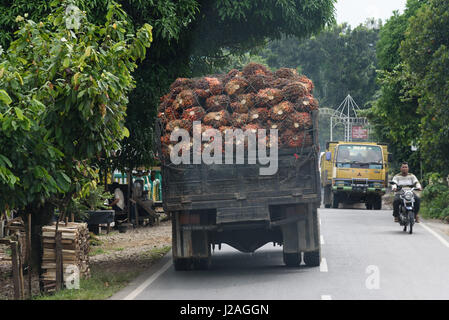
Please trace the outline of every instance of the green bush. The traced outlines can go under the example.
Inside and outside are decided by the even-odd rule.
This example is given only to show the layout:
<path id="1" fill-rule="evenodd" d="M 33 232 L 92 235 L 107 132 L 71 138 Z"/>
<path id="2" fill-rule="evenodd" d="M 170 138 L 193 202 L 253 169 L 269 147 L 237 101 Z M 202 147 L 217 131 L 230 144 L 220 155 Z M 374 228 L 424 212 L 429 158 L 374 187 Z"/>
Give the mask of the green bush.
<path id="1" fill-rule="evenodd" d="M 425 188 L 422 193 L 422 208 L 421 213 L 426 217 L 440 219 L 449 220 L 449 188 L 448 186 L 439 174 L 432 173 L 427 176 L 429 183 Z"/>

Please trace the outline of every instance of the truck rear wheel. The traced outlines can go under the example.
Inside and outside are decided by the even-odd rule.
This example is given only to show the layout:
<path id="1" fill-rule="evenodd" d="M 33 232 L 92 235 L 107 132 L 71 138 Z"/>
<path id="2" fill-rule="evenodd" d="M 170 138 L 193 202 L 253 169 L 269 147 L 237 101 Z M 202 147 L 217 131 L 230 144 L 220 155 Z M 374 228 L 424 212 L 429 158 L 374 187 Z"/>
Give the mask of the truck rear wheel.
<path id="1" fill-rule="evenodd" d="M 192 269 L 192 259 L 188 258 L 174 258 L 173 261 L 174 267 L 176 271 L 187 271 Z"/>
<path id="2" fill-rule="evenodd" d="M 304 252 L 304 262 L 307 266 L 311 267 L 315 267 L 320 266 L 321 261 L 321 257 L 319 249 L 315 251 L 308 252 Z"/>
<path id="3" fill-rule="evenodd" d="M 206 270 L 210 269 L 211 263 L 211 257 L 207 257 L 209 258 L 203 258 L 195 259 L 193 264 L 195 270 Z"/>
<path id="4" fill-rule="evenodd" d="M 284 253 L 283 256 L 284 264 L 288 267 L 299 267 L 301 262 L 301 254 L 299 253 Z"/>

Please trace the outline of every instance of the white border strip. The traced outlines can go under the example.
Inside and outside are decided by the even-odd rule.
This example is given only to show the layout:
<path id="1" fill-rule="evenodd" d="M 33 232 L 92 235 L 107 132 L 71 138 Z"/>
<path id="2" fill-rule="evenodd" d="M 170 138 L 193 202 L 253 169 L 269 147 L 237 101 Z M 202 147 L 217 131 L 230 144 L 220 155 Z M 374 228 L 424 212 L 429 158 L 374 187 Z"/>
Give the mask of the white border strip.
<path id="1" fill-rule="evenodd" d="M 420 225 L 430 233 L 434 236 L 444 245 L 448 248 L 449 248 L 449 243 L 440 235 L 429 227 L 424 224 L 425 223 L 420 222 L 419 225 Z"/>
<path id="2" fill-rule="evenodd" d="M 332 299 L 331 295 L 322 295 L 321 298 L 321 300 L 332 300 Z"/>
<path id="3" fill-rule="evenodd" d="M 150 277 L 146 280 L 139 286 L 125 297 L 123 300 L 133 300 L 141 293 L 152 283 L 169 268 L 172 264 L 172 260 L 170 259 L 165 265 Z"/>

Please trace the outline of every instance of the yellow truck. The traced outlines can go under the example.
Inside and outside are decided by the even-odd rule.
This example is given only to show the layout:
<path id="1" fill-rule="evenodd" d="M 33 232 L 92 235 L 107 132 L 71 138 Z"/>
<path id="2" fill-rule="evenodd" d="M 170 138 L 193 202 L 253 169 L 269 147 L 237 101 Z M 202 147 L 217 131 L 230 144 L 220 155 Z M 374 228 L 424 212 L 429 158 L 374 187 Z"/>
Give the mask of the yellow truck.
<path id="1" fill-rule="evenodd" d="M 391 159 L 386 144 L 371 142 L 328 142 L 326 145 L 326 151 L 321 156 L 320 162 L 321 180 L 321 184 L 324 190 L 323 204 L 327 208 L 338 208 L 340 203 L 365 203 L 367 210 L 380 210 L 382 206 L 382 197 L 385 193 L 388 183 L 388 164 Z"/>

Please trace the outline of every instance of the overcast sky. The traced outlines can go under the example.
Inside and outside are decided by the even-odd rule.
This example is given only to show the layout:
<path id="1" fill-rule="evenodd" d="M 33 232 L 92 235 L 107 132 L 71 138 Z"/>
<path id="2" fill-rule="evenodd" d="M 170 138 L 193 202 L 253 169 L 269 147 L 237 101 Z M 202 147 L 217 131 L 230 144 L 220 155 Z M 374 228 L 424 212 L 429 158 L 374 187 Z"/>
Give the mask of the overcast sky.
<path id="1" fill-rule="evenodd" d="M 353 28 L 364 22 L 368 18 L 372 17 L 376 18 L 381 18 L 383 22 L 391 16 L 394 10 L 398 10 L 402 13 L 405 8 L 406 0 L 338 0 L 336 5 L 337 23 L 348 22 Z"/>

